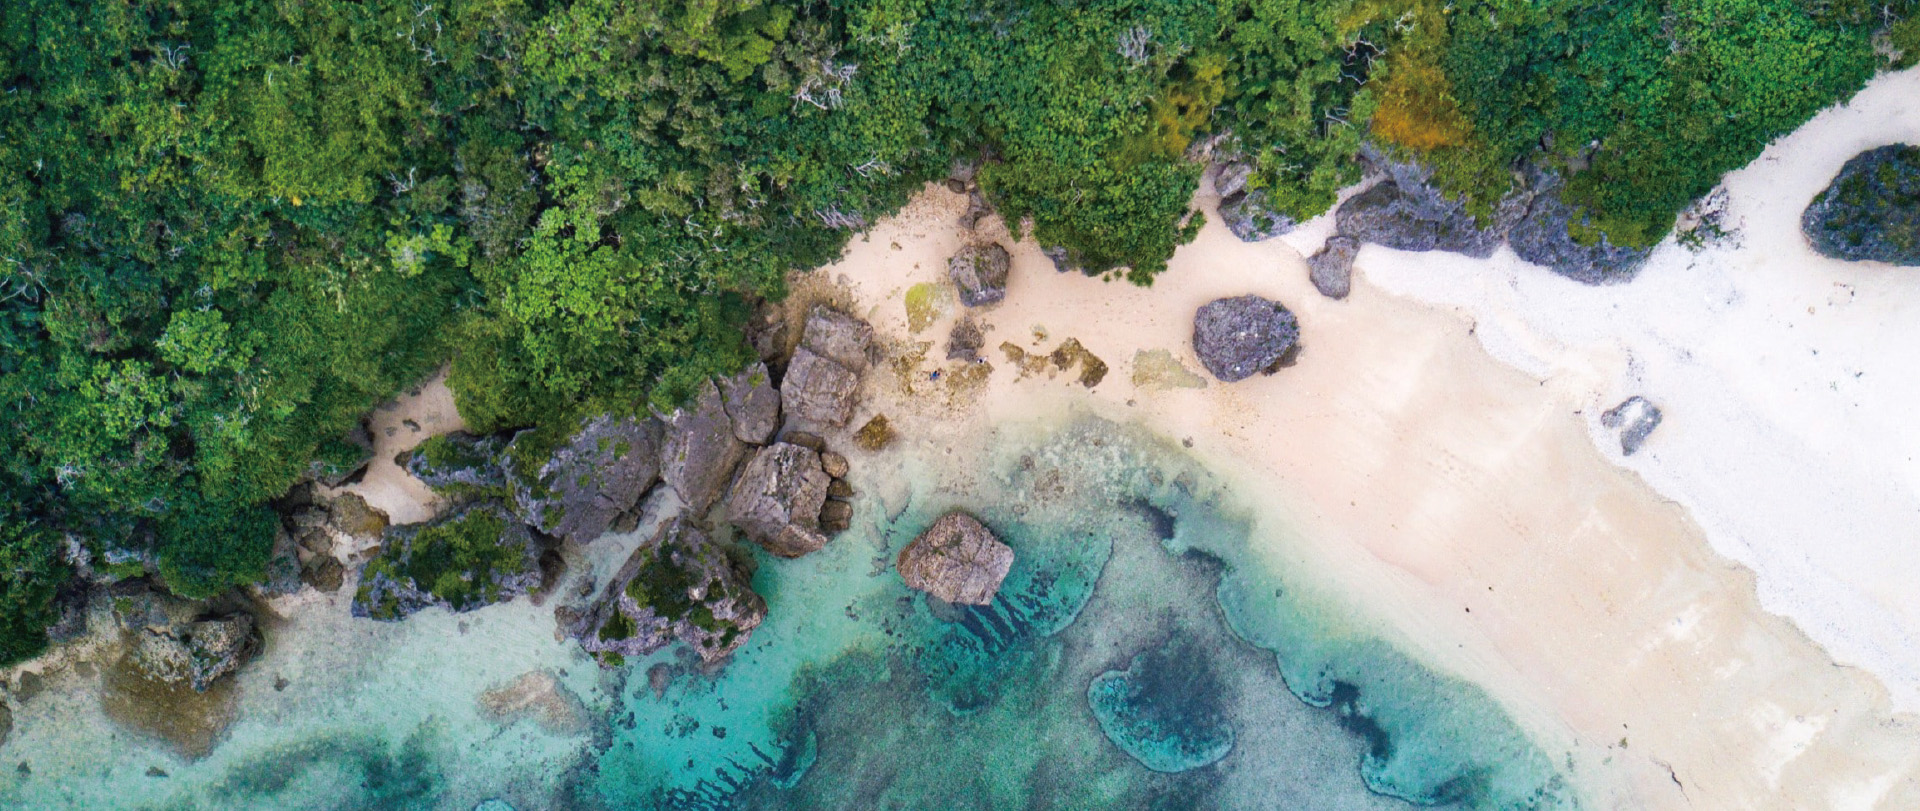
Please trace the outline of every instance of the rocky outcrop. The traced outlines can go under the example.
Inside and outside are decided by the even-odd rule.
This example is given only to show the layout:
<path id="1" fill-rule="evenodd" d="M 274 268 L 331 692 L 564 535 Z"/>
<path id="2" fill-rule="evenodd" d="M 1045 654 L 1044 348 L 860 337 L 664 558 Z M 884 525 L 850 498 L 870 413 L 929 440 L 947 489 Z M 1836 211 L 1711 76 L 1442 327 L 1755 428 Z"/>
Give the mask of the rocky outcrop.
<path id="1" fill-rule="evenodd" d="M 816 424 L 838 428 L 850 421 L 856 404 L 862 375 L 869 365 L 868 355 L 872 342 L 872 328 L 864 322 L 825 307 L 815 307 L 810 314 L 803 332 L 801 344 L 790 361 L 780 389 L 781 400 L 791 415 Z"/>
<path id="2" fill-rule="evenodd" d="M 1462 200 L 1450 198 L 1432 183 L 1431 171 L 1418 164 L 1394 160 L 1372 146 L 1362 149 L 1362 159 L 1385 178 L 1369 189 L 1345 201 L 1335 213 L 1338 235 L 1401 250 L 1416 251 L 1440 250 L 1481 258 L 1490 257 L 1502 243 L 1507 244 L 1523 259 L 1585 284 L 1605 284 L 1630 281 L 1651 251 L 1616 247 L 1601 236 L 1591 245 L 1576 241 L 1570 231 L 1576 212 L 1560 198 L 1561 180 L 1552 174 L 1531 168 L 1520 173 L 1518 186 L 1483 217 L 1475 217 Z"/>
<path id="3" fill-rule="evenodd" d="M 1398 250 L 1413 251 L 1441 250 L 1481 258 L 1490 257 L 1501 243 L 1505 233 L 1497 228 L 1482 228 L 1460 202 L 1447 199 L 1431 186 L 1404 188 L 1396 181 L 1386 180 L 1347 200 L 1336 212 L 1336 225 L 1340 235 Z"/>
<path id="4" fill-rule="evenodd" d="M 773 386 L 768 367 L 763 363 L 757 362 L 731 377 L 716 379 L 724 407 L 732 424 L 735 437 L 743 442 L 755 445 L 765 445 L 779 428 L 781 412 L 780 394 Z"/>
<path id="5" fill-rule="evenodd" d="M 1351 292 L 1351 277 L 1352 267 L 1360 245 L 1359 241 L 1349 236 L 1334 236 L 1329 239 L 1324 246 L 1307 260 L 1310 281 L 1321 294 L 1334 299 L 1343 299 Z"/>
<path id="6" fill-rule="evenodd" d="M 1269 207 L 1265 193 L 1259 190 L 1240 191 L 1220 201 L 1218 210 L 1224 223 L 1233 234 L 1243 241 L 1254 242 L 1261 241 L 1288 233 L 1295 227 L 1295 222 L 1289 217 L 1274 211 Z"/>
<path id="7" fill-rule="evenodd" d="M 1008 251 L 997 243 L 964 247 L 949 260 L 949 275 L 958 290 L 961 302 L 968 307 L 976 307 L 1004 300 L 1011 261 Z"/>
<path id="8" fill-rule="evenodd" d="M 822 467 L 820 457 L 814 450 L 795 444 L 780 442 L 761 449 L 742 469 L 735 481 L 729 499 L 728 520 L 750 539 L 774 554 L 789 558 L 798 557 L 820 549 L 828 540 L 819 530 L 819 518 L 831 478 Z"/>
<path id="9" fill-rule="evenodd" d="M 506 473 L 500 462 L 500 456 L 507 443 L 506 438 L 496 435 L 478 436 L 464 432 L 454 432 L 426 439 L 404 458 L 403 465 L 409 473 L 437 491 L 453 491 L 467 494 L 504 492 L 507 485 Z"/>
<path id="10" fill-rule="evenodd" d="M 1051 261 L 1057 272 L 1061 273 L 1082 270 L 1080 259 L 1075 253 L 1062 246 L 1048 246 L 1042 248 L 1042 254 Z"/>
<path id="11" fill-rule="evenodd" d="M 1592 244 L 1580 244 L 1569 232 L 1577 212 L 1562 200 L 1557 187 L 1550 187 L 1535 197 L 1525 216 L 1508 233 L 1509 244 L 1521 259 L 1550 269 L 1559 274 L 1588 285 L 1616 284 L 1631 281 L 1651 253 L 1649 248 L 1626 248 L 1615 246 L 1603 235 L 1596 235 Z"/>
<path id="12" fill-rule="evenodd" d="M 906 585 L 949 603 L 985 605 L 992 601 L 1013 563 L 1014 553 L 975 518 L 962 512 L 950 512 L 939 519 L 898 554 L 896 565 Z"/>
<path id="13" fill-rule="evenodd" d="M 1299 330 L 1294 315 L 1279 303 L 1253 294 L 1215 300 L 1199 308 L 1194 319 L 1193 346 L 1203 365 L 1218 379 L 1224 382 L 1235 382 L 1274 367 L 1298 340 Z"/>
<path id="14" fill-rule="evenodd" d="M 218 680 L 236 671 L 258 651 L 260 645 L 253 618 L 244 612 L 188 622 L 171 622 L 141 627 L 136 630 L 130 655 L 135 666 L 148 679 L 167 684 L 186 684 L 197 692 L 205 692 Z"/>
<path id="15" fill-rule="evenodd" d="M 749 446 L 738 439 L 733 423 L 717 385 L 710 380 L 700 385 L 694 400 L 664 418 L 666 424 L 659 468 L 661 477 L 679 496 L 692 515 L 702 515 L 723 495 L 734 469 L 749 450 Z"/>
<path id="16" fill-rule="evenodd" d="M 558 616 L 564 629 L 588 651 L 596 653 L 605 665 L 619 666 L 629 657 L 644 656 L 677 640 L 689 644 L 707 665 L 719 664 L 741 646 L 765 617 L 766 607 L 761 597 L 750 589 L 751 575 L 694 523 L 681 516 L 665 524 L 653 538 L 640 546 L 610 580 L 599 598 L 585 608 L 563 608 Z"/>
<path id="17" fill-rule="evenodd" d="M 1651 433 L 1661 422 L 1662 412 L 1643 397 L 1633 396 L 1611 409 L 1603 413 L 1600 419 L 1602 426 L 1618 432 L 1623 455 L 1632 455 L 1640 448 Z"/>
<path id="18" fill-rule="evenodd" d="M 507 447 L 505 457 L 510 460 L 512 493 L 520 518 L 546 534 L 581 543 L 590 542 L 604 534 L 619 515 L 633 508 L 644 493 L 659 479 L 661 466 L 662 427 L 657 420 L 601 415 L 580 420 L 571 434 L 551 445 L 550 434 L 562 426 L 552 426 L 520 432 Z"/>
<path id="19" fill-rule="evenodd" d="M 864 373 L 870 364 L 869 354 L 873 343 L 874 332 L 872 327 L 864 321 L 824 306 L 815 306 L 810 311 L 802 332 L 801 346 L 856 373 Z"/>
<path id="20" fill-rule="evenodd" d="M 1830 184 L 1802 214 L 1802 228 L 1813 249 L 1824 256 L 1850 261 L 1874 261 L 1906 266 L 1920 266 L 1920 146 L 1893 144 L 1866 151 L 1849 160 Z"/>
<path id="21" fill-rule="evenodd" d="M 389 524 L 387 515 L 369 504 L 357 494 L 345 493 L 329 498 L 318 495 L 310 486 L 298 487 L 276 506 L 282 514 L 282 524 L 293 545 L 292 553 L 298 561 L 298 577 L 305 584 L 327 593 L 336 592 L 343 583 L 345 571 L 339 557 L 377 543 Z M 276 559 L 281 554 L 276 546 Z"/>
<path id="22" fill-rule="evenodd" d="M 359 586 L 350 608 L 354 616 L 395 622 L 426 608 L 437 606 L 456 612 L 470 611 L 532 592 L 542 583 L 539 558 L 545 546 L 503 503 L 482 500 L 428 523 L 393 526 L 385 533 L 379 553 L 362 565 Z"/>

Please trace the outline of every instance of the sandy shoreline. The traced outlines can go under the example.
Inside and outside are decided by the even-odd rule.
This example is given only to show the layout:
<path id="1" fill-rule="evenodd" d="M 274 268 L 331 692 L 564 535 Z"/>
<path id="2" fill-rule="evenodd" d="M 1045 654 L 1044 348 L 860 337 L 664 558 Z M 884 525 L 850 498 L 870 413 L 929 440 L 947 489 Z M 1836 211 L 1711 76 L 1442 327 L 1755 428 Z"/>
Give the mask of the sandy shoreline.
<path id="1" fill-rule="evenodd" d="M 920 392 L 911 402 L 885 391 L 868 408 L 923 411 L 913 424 L 930 431 L 952 417 L 946 399 L 980 419 L 1016 419 L 1072 401 L 1192 443 L 1194 452 L 1252 492 L 1272 497 L 1264 512 L 1275 566 L 1317 565 L 1378 614 L 1393 637 L 1491 690 L 1542 738 L 1571 742 L 1586 760 L 1578 767 L 1605 807 L 1914 807 L 1920 737 L 1894 718 L 1885 689 L 1866 673 L 1841 667 L 1790 623 L 1760 609 L 1749 572 L 1715 554 L 1684 510 L 1596 451 L 1575 390 L 1524 374 L 1489 357 L 1461 318 L 1379 292 L 1361 279 L 1347 302 L 1331 302 L 1310 289 L 1301 256 L 1280 241 L 1248 245 L 1213 222 L 1150 291 L 1054 271 L 1034 243 L 1011 244 L 995 220 L 970 233 L 956 226 L 964 198 L 932 188 L 900 215 L 876 226 L 818 279 L 851 288 L 863 313 L 885 335 L 933 344 L 907 383 Z M 1130 381 L 1136 351 L 1166 350 L 1194 372 L 1201 369 L 1189 346 L 1192 312 L 1208 299 L 1249 292 L 1282 300 L 1300 315 L 1305 347 L 1296 366 L 1268 378 L 1168 391 L 1140 389 Z M 934 369 L 950 380 L 965 366 L 940 361 L 957 303 L 919 334 L 910 333 L 904 300 L 910 285 L 944 280 L 946 258 L 966 240 L 995 238 L 1014 251 L 1014 268 L 1006 302 L 973 314 L 988 326 L 986 355 L 995 366 L 982 394 L 927 398 Z M 1003 340 L 1043 354 L 1071 336 L 1113 367 L 1105 381 L 1088 391 L 1070 373 L 1019 378 L 996 348 Z"/>

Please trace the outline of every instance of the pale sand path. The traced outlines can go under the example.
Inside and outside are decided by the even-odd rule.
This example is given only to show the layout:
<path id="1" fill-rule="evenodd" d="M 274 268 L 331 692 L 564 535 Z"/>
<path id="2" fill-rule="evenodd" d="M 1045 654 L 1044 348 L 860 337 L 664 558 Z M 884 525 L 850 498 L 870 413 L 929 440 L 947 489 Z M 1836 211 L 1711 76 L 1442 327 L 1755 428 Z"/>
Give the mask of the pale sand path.
<path id="1" fill-rule="evenodd" d="M 842 261 L 799 283 L 801 296 L 830 281 L 850 287 L 858 308 L 885 336 L 908 337 L 903 295 L 912 283 L 944 281 L 946 259 L 966 238 L 999 238 L 1013 250 L 1014 268 L 1006 302 L 974 313 L 990 326 L 985 353 L 996 366 L 984 395 L 952 398 L 977 420 L 1021 419 L 1077 402 L 1115 419 L 1137 419 L 1171 438 L 1191 438 L 1200 457 L 1266 500 L 1258 506 L 1275 566 L 1313 566 L 1378 615 L 1384 629 L 1444 667 L 1489 687 L 1552 751 L 1575 748 L 1579 773 L 1605 808 L 1920 808 L 1920 738 L 1907 716 L 1894 720 L 1885 690 L 1865 672 L 1839 667 L 1790 623 L 1759 608 L 1749 572 L 1715 554 L 1684 511 L 1594 449 L 1580 398 L 1490 358 L 1460 318 L 1382 293 L 1360 279 L 1347 302 L 1326 301 L 1309 287 L 1301 257 L 1281 241 L 1248 245 L 1212 222 L 1151 290 L 1056 272 L 1031 241 L 1012 245 L 996 219 L 971 234 L 956 226 L 964 198 L 931 186 L 908 209 L 854 241 Z M 1305 348 L 1296 366 L 1269 377 L 1193 390 L 1145 391 L 1129 382 L 1136 350 L 1166 349 L 1199 372 L 1189 344 L 1192 312 L 1211 298 L 1251 292 L 1282 300 L 1301 317 Z M 1043 353 L 1071 336 L 1114 367 L 1104 383 L 1088 392 L 1068 374 L 1019 380 L 996 348 L 1004 340 Z M 922 395 L 903 403 L 898 381 L 884 384 L 869 407 L 906 422 L 909 437 L 958 436 L 947 406 L 933 406 L 925 371 L 959 367 L 930 359 L 912 381 Z M 933 342 L 930 358 L 944 358 L 949 313 L 912 339 Z"/>

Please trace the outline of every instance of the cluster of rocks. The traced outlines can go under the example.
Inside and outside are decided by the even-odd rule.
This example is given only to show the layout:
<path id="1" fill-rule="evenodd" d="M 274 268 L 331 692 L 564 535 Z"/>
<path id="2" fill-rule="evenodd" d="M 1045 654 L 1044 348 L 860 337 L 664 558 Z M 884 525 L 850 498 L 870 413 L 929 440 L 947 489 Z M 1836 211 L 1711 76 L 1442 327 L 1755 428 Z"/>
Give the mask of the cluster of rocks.
<path id="1" fill-rule="evenodd" d="M 1632 455 L 1641 448 L 1645 441 L 1662 420 L 1662 412 L 1644 397 L 1634 396 L 1603 413 L 1600 419 L 1602 426 L 1618 432 L 1623 455 Z"/>
<path id="2" fill-rule="evenodd" d="M 344 560 L 351 559 L 357 551 L 377 545 L 389 525 L 389 517 L 356 494 L 348 493 L 332 497 L 322 496 L 312 484 L 302 483 L 276 504 L 283 525 L 268 563 L 268 578 L 256 587 L 262 596 L 273 597 L 295 593 L 303 587 L 312 587 L 324 593 L 335 593 L 343 583 L 346 567 Z"/>
<path id="3" fill-rule="evenodd" d="M 1848 161 L 1825 190 L 1816 197 L 1802 215 L 1802 229 L 1814 250 L 1825 256 L 1850 261 L 1874 261 L 1906 266 L 1920 266 L 1920 147 L 1894 143 L 1861 153 Z"/>
<path id="4" fill-rule="evenodd" d="M 217 608 L 203 602 L 184 600 L 149 589 L 143 584 L 132 584 L 110 591 L 114 617 L 129 640 L 129 662 L 148 680 L 163 684 L 186 686 L 197 692 L 205 692 L 219 680 L 235 672 L 261 649 L 261 640 L 252 614 L 233 608 Z"/>
<path id="5" fill-rule="evenodd" d="M 1298 345 L 1299 331 L 1296 317 L 1280 303 L 1250 294 L 1215 300 L 1199 308 L 1195 315 L 1192 341 L 1195 352 L 1208 371 L 1223 382 L 1235 382 L 1261 372 L 1271 373 L 1288 361 Z"/>
<path id="6" fill-rule="evenodd" d="M 1551 173 L 1529 168 L 1519 173 L 1517 189 L 1498 202 L 1486 216 L 1477 216 L 1462 200 L 1448 197 L 1433 183 L 1430 169 L 1415 163 L 1395 161 L 1371 145 L 1362 149 L 1362 159 L 1380 179 L 1372 186 L 1342 203 L 1335 213 L 1336 233 L 1309 261 L 1311 282 L 1326 296 L 1342 299 L 1350 290 L 1351 266 L 1361 242 L 1407 251 L 1446 251 L 1486 259 L 1505 243 L 1522 259 L 1591 286 L 1631 281 L 1652 250 L 1617 246 L 1600 234 L 1590 244 L 1574 238 L 1573 231 L 1586 220 L 1561 198 L 1562 179 Z"/>
<path id="7" fill-rule="evenodd" d="M 766 604 L 751 589 L 747 564 L 705 523 L 710 515 L 734 526 L 742 537 L 783 558 L 816 552 L 852 522 L 849 462 L 821 438 L 849 425 L 874 351 L 871 325 L 823 305 L 809 310 L 799 340 L 778 380 L 767 361 L 778 362 L 778 340 L 768 340 L 764 359 L 735 375 L 703 381 L 689 401 L 668 413 L 587 415 L 570 424 L 545 426 L 508 436 L 452 434 L 429 441 L 401 461 L 409 471 L 461 505 L 433 523 L 388 529 L 379 554 L 366 563 L 353 607 L 357 615 L 394 620 L 431 605 L 459 612 L 532 592 L 557 579 L 545 564 L 555 543 L 589 544 L 609 530 L 629 531 L 639 525 L 648 494 L 663 486 L 679 503 L 679 513 L 637 549 L 596 594 L 592 580 L 583 580 L 576 602 L 557 609 L 563 631 L 611 665 L 683 640 L 710 664 L 724 660 L 762 622 Z M 449 559 L 466 563 L 452 570 L 434 565 Z M 761 337 L 780 333 L 767 323 Z"/>

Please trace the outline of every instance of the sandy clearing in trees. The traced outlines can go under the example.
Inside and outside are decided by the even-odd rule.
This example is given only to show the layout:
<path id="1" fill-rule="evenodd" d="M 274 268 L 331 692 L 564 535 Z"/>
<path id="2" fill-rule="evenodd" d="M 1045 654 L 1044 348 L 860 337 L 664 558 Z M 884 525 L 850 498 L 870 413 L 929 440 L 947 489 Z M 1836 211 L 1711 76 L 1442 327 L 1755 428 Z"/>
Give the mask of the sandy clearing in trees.
<path id="1" fill-rule="evenodd" d="M 427 380 L 374 410 L 367 418 L 367 427 L 373 438 L 375 454 L 360 481 L 325 492 L 330 496 L 348 492 L 359 495 L 372 506 L 385 512 L 393 524 L 415 523 L 433 518 L 445 501 L 423 483 L 406 472 L 395 460 L 396 455 L 410 450 L 429 437 L 465 429 L 465 424 L 455 406 L 452 393 L 446 386 L 447 369 L 443 368 Z"/>
<path id="2" fill-rule="evenodd" d="M 1605 808 L 1920 808 L 1920 739 L 1907 716 L 1894 717 L 1886 690 L 1866 672 L 1840 667 L 1791 623 L 1761 609 L 1749 571 L 1715 553 L 1687 511 L 1594 447 L 1597 376 L 1529 374 L 1490 357 L 1462 317 L 1388 294 L 1359 278 L 1348 301 L 1328 301 L 1310 288 L 1302 256 L 1282 241 L 1242 244 L 1214 220 L 1151 289 L 1056 272 L 1032 241 L 1013 243 L 994 218 L 972 233 L 956 225 L 965 199 L 932 185 L 911 206 L 855 240 L 841 262 L 799 280 L 800 295 L 838 293 L 909 358 L 926 341 L 925 358 L 897 377 L 882 373 L 866 411 L 885 412 L 919 442 L 959 436 L 985 420 L 1019 420 L 1079 406 L 1183 440 L 1212 467 L 1238 480 L 1239 492 L 1263 494 L 1260 516 L 1273 566 L 1311 567 L 1376 614 L 1383 632 L 1447 669 L 1486 686 L 1553 750 L 1573 750 L 1578 774 Z M 1195 389 L 1140 388 L 1132 382 L 1134 353 L 1165 349 L 1192 371 L 1202 369 L 1189 346 L 1192 312 L 1209 299 L 1250 292 L 1281 300 L 1299 315 L 1305 341 L 1297 365 L 1273 376 Z M 984 354 L 995 368 L 980 389 L 953 388 L 970 367 L 944 360 L 946 336 L 960 309 L 952 301 L 928 329 L 910 334 L 903 300 L 912 284 L 944 284 L 946 258 L 968 240 L 1000 239 L 1014 255 L 1007 301 L 970 313 L 987 328 Z M 997 347 L 1009 341 L 1027 352 L 1048 352 L 1072 337 L 1113 368 L 1104 381 L 1089 391 L 1072 372 L 1021 377 Z"/>

